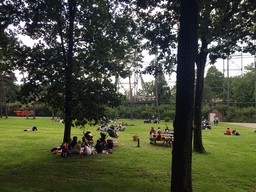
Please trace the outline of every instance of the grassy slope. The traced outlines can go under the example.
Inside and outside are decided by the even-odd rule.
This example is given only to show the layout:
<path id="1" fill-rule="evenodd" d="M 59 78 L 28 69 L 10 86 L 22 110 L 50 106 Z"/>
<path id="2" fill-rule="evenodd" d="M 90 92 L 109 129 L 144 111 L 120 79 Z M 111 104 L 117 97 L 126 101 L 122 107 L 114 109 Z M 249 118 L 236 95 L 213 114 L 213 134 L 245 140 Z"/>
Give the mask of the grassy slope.
<path id="1" fill-rule="evenodd" d="M 124 192 L 139 191 L 170 191 L 170 181 L 172 150 L 170 147 L 160 146 L 160 142 L 157 147 L 149 144 L 149 130 L 152 124 L 144 124 L 143 121 L 134 121 L 126 120 L 123 122 L 136 124 L 136 126 L 128 126 L 125 132 L 119 132 L 120 137 L 114 140 L 118 140 L 118 146 L 113 148 L 113 154 L 101 154 L 83 158 L 77 157 L 70 158 L 66 160 L 57 155 L 51 154 L 50 149 L 60 145 L 62 141 L 64 130 L 64 125 L 56 122 L 52 122 L 47 118 L 28 119 L 20 118 L 11 118 L 7 119 L 0 119 L 0 145 L 1 149 L 0 164 L 0 191 L 96 191 L 120 191 Z M 242 136 L 228 136 L 224 135 L 227 125 L 221 123 L 210 130 L 203 130 L 203 140 L 207 153 L 203 154 L 193 153 L 192 171 L 193 187 L 194 191 L 252 191 L 256 189 L 256 184 L 255 169 L 254 163 L 256 159 L 255 153 L 256 149 L 255 139 L 256 135 L 251 128 L 233 125 L 228 125 L 232 131 L 235 128 Z M 91 131 L 94 137 L 94 141 L 100 137 L 95 127 L 88 126 L 87 129 Z M 83 135 L 81 130 L 76 128 L 72 128 L 72 136 L 77 135 L 80 140 Z M 38 132 L 24 132 L 24 128 L 29 128 L 34 125 L 38 127 Z M 132 135 L 139 135 L 140 141 L 140 147 L 137 147 L 137 142 L 132 140 Z M 159 126 L 164 130 L 165 124 L 161 123 Z M 172 123 L 167 124 L 172 128 Z M 154 125 L 156 129 L 158 125 Z"/>

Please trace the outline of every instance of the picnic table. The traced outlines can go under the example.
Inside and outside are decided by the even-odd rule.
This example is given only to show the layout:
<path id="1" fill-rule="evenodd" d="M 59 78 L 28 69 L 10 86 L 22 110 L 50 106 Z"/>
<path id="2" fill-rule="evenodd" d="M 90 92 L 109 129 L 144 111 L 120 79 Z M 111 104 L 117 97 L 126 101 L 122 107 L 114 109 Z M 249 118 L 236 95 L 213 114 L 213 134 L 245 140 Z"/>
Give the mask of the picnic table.
<path id="1" fill-rule="evenodd" d="M 156 144 L 156 142 L 159 141 L 163 141 L 163 145 L 162 143 L 163 146 L 166 141 L 166 146 L 169 144 L 173 145 L 174 141 L 174 133 L 173 132 L 168 134 L 164 133 L 161 133 L 161 140 L 156 140 L 156 139 L 152 141 L 155 142 L 155 146 Z M 164 136 L 165 139 L 164 140 L 162 139 Z M 156 138 L 156 135 L 153 136 Z"/>

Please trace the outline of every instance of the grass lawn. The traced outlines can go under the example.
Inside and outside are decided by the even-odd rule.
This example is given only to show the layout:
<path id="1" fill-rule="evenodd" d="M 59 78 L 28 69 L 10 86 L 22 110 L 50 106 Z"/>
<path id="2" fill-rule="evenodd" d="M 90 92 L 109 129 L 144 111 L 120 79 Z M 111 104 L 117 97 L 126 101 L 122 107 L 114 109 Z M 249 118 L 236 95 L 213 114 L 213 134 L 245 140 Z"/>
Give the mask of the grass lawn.
<path id="1" fill-rule="evenodd" d="M 64 131 L 64 125 L 57 122 L 52 122 L 50 118 L 39 118 L 35 119 L 17 118 L 11 118 L 7 119 L 0 119 L 0 147 L 1 151 L 0 160 L 0 191 L 88 191 L 99 192 L 103 191 L 107 192 L 116 191 L 126 192 L 139 191 L 170 191 L 172 148 L 164 146 L 160 143 L 156 146 L 149 143 L 149 131 L 151 126 L 157 127 L 160 126 L 163 131 L 165 127 L 164 121 L 157 125 L 149 124 L 144 124 L 142 120 L 118 120 L 130 124 L 136 124 L 136 126 L 127 126 L 126 131 L 119 133 L 119 138 L 113 140 L 118 141 L 118 146 L 113 148 L 113 154 L 102 154 L 94 155 L 82 158 L 76 157 L 65 159 L 57 155 L 52 154 L 50 150 L 54 147 L 60 146 L 62 142 Z M 193 153 L 192 162 L 192 172 L 193 190 L 197 192 L 213 191 L 217 192 L 240 191 L 252 191 L 256 190 L 256 168 L 253 163 L 256 162 L 256 133 L 254 133 L 252 128 L 234 125 L 229 125 L 221 123 L 217 126 L 213 126 L 213 130 L 202 130 L 204 147 L 208 153 L 202 154 Z M 77 128 L 72 128 L 71 133 L 71 137 L 78 136 L 78 141 L 82 139 L 83 131 Z M 100 132 L 96 131 L 97 126 L 89 126 L 85 128 L 92 132 L 95 142 L 100 136 Z M 238 136 L 233 135 L 229 136 L 223 134 L 228 126 L 231 130 L 235 129 L 242 135 Z M 33 125 L 37 127 L 39 131 L 31 132 L 23 132 L 24 129 L 29 128 Z M 138 143 L 132 139 L 132 135 L 139 135 L 140 141 L 140 147 L 137 147 Z M 172 123 L 167 124 L 172 130 Z"/>

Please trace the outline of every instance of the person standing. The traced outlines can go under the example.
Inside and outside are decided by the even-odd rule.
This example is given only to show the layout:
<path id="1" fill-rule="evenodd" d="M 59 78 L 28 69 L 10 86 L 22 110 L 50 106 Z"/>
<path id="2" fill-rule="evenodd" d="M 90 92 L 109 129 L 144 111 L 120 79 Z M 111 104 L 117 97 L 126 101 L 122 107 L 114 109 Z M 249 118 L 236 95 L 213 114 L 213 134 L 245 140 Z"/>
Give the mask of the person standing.
<path id="1" fill-rule="evenodd" d="M 119 120 L 119 115 L 117 115 L 117 119 L 116 117 L 117 120 L 117 124 Z"/>

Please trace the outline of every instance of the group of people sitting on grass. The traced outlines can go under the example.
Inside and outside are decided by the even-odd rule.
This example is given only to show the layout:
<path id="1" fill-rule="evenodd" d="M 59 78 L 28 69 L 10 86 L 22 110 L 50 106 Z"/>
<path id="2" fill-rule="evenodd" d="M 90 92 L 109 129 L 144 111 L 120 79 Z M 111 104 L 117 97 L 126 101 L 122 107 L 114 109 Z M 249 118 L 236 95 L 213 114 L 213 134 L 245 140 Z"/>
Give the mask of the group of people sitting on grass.
<path id="1" fill-rule="evenodd" d="M 165 132 L 162 132 L 160 127 L 159 126 L 157 131 L 153 128 L 155 127 L 151 127 L 150 132 L 149 138 L 150 140 L 151 145 L 153 141 L 163 141 L 163 145 L 164 143 L 168 144 L 172 144 L 170 145 L 172 146 L 173 137 L 172 138 L 171 134 L 173 135 L 174 133 L 175 132 L 170 132 L 169 128 L 167 126 L 164 131 Z M 166 134 L 171 136 L 169 136 L 163 137 L 162 134 Z"/>
<path id="2" fill-rule="evenodd" d="M 152 119 L 152 122 L 151 119 L 144 120 L 144 123 L 151 123 L 151 122 L 155 123 L 159 123 L 158 119 L 154 119 L 156 118 Z"/>
<path id="3" fill-rule="evenodd" d="M 82 137 L 82 140 L 77 141 L 77 136 L 74 136 L 73 139 L 70 144 L 64 142 L 61 146 L 62 152 L 68 152 L 72 154 L 83 155 L 92 155 L 97 154 L 98 151 L 95 148 L 92 142 L 88 141 L 87 141 L 85 137 Z"/>
<path id="4" fill-rule="evenodd" d="M 96 132 L 97 130 L 101 131 L 108 132 L 109 129 L 111 129 L 116 132 L 117 131 L 124 131 L 126 130 L 126 126 L 123 124 L 122 126 L 120 122 L 118 125 L 119 126 L 110 125 L 107 123 L 104 125 L 99 125 L 97 129 L 96 128 Z"/>
<path id="5" fill-rule="evenodd" d="M 225 134 L 224 132 L 225 135 L 231 135 L 231 131 L 228 127 Z M 232 133 L 232 135 L 241 135 L 235 130 L 233 130 Z"/>
<path id="6" fill-rule="evenodd" d="M 61 156 L 65 157 L 70 155 L 70 156 L 74 155 L 83 156 L 91 155 L 95 155 L 99 153 L 104 153 L 109 154 L 107 153 L 112 153 L 113 143 L 113 141 L 109 139 L 106 142 L 106 135 L 105 133 L 101 133 L 101 139 L 100 137 L 97 141 L 97 143 L 94 147 L 93 138 L 93 137 L 89 130 L 87 131 L 82 138 L 83 139 L 78 141 L 78 140 L 77 136 L 74 136 L 73 139 L 70 143 L 63 142 L 61 146 L 56 148 L 53 148 L 52 151 L 54 153 L 61 153 Z"/>

